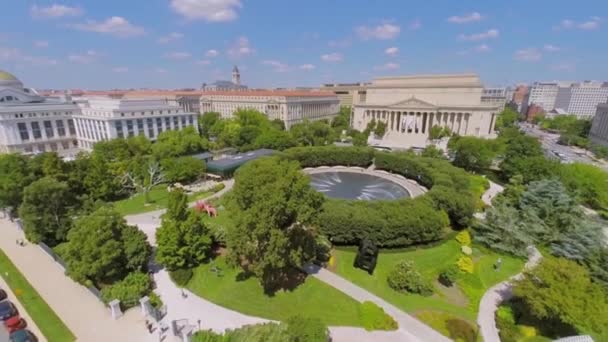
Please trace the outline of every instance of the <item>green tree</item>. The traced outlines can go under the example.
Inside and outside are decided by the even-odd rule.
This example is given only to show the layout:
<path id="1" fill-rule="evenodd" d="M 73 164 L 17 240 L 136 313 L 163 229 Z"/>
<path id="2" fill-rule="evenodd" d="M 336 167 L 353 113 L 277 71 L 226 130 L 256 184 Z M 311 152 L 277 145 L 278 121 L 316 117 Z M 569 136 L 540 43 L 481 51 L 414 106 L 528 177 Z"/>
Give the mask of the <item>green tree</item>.
<path id="1" fill-rule="evenodd" d="M 280 131 L 285 131 L 286 129 L 285 124 L 283 120 L 276 118 L 278 119 L 273 119 L 271 122 L 271 127 Z"/>
<path id="2" fill-rule="evenodd" d="M 9 208 L 12 215 L 15 215 L 18 208 L 21 204 L 24 190 L 25 187 L 33 181 L 33 177 L 30 173 L 27 157 L 16 154 L 2 154 L 0 157 L 0 208 Z"/>
<path id="3" fill-rule="evenodd" d="M 119 213 L 110 207 L 104 206 L 89 214 L 78 219 L 68 234 L 68 243 L 62 247 L 61 255 L 67 264 L 68 273 L 73 279 L 82 284 L 87 285 L 91 283 L 98 285 L 112 283 L 125 277 L 128 273 L 136 271 L 145 271 L 151 251 L 144 233 L 134 226 L 129 226 Z"/>
<path id="4" fill-rule="evenodd" d="M 187 127 L 181 130 L 171 130 L 165 131 L 159 134 L 156 141 L 152 146 L 152 152 L 157 159 L 162 159 L 171 157 L 175 157 L 192 154 L 206 150 L 208 147 L 208 141 L 200 136 L 194 127 Z"/>
<path id="5" fill-rule="evenodd" d="M 563 165 L 560 168 L 559 177 L 563 184 L 583 203 L 595 209 L 604 210 L 608 210 L 608 173 L 599 168 L 592 165 L 579 163 Z"/>
<path id="6" fill-rule="evenodd" d="M 270 129 L 263 132 L 257 136 L 254 144 L 256 148 L 267 148 L 277 150 L 284 150 L 295 146 L 295 142 L 292 138 L 289 132 L 282 130 Z"/>
<path id="7" fill-rule="evenodd" d="M 23 221 L 26 237 L 33 243 L 43 242 L 52 247 L 64 241 L 72 223 L 72 219 L 69 215 L 70 208 L 74 205 L 74 198 L 70 192 L 67 183 L 58 181 L 51 177 L 44 177 L 32 183 L 24 189 L 23 197 L 23 201 L 19 209 L 19 215 Z"/>
<path id="8" fill-rule="evenodd" d="M 341 106 L 340 110 L 337 116 L 332 119 L 331 123 L 331 127 L 332 127 L 337 130 L 338 133 L 341 133 L 342 130 L 347 130 L 350 126 L 350 122 L 351 112 L 352 110 L 350 106 Z"/>
<path id="9" fill-rule="evenodd" d="M 586 269 L 578 265 L 574 262 L 563 259 L 545 259 L 536 267 L 525 272 L 523 278 L 516 281 L 513 290 L 514 295 L 524 301 L 534 317 L 543 320 L 557 319 L 573 326 L 581 333 L 591 334 L 598 340 L 608 340 L 608 302 L 606 293 L 600 286 L 592 282 Z"/>
<path id="10" fill-rule="evenodd" d="M 387 124 L 385 122 L 381 121 L 377 123 L 375 128 L 374 130 L 374 134 L 378 137 L 383 137 L 386 133 Z"/>
<path id="11" fill-rule="evenodd" d="M 169 158 L 161 160 L 160 164 L 164 172 L 164 178 L 167 182 L 172 183 L 180 182 L 189 183 L 198 179 L 205 172 L 206 168 L 204 161 L 193 157 L 185 156 L 186 157 Z"/>
<path id="12" fill-rule="evenodd" d="M 456 166 L 461 167 L 469 171 L 479 172 L 489 167 L 496 156 L 496 151 L 493 145 L 495 143 L 489 140 L 475 137 L 457 137 L 451 139 L 448 145 L 449 152 L 453 157 L 453 164 Z"/>
<path id="13" fill-rule="evenodd" d="M 151 288 L 152 288 L 150 278 L 147 274 L 139 272 L 133 272 L 128 274 L 125 278 L 109 286 L 103 288 L 101 292 L 102 298 L 105 303 L 108 303 L 115 299 L 119 300 L 124 310 L 138 305 L 141 298 L 150 292 Z"/>
<path id="14" fill-rule="evenodd" d="M 305 120 L 304 122 L 292 125 L 289 132 L 298 146 L 323 146 L 334 142 L 336 136 L 334 131 L 329 124 L 322 120 L 316 121 L 312 121 Z"/>
<path id="15" fill-rule="evenodd" d="M 436 125 L 435 125 L 430 128 L 429 133 L 429 138 L 432 140 L 437 140 L 451 135 L 451 133 L 448 127 L 443 127 Z"/>
<path id="16" fill-rule="evenodd" d="M 423 157 L 441 159 L 446 159 L 443 150 L 442 150 L 434 145 L 429 145 L 423 149 L 421 153 L 422 158 Z"/>
<path id="17" fill-rule="evenodd" d="M 207 112 L 202 115 L 198 117 L 199 131 L 202 137 L 209 139 L 211 136 L 211 129 L 217 122 L 221 120 L 221 116 L 220 113 L 214 112 Z"/>
<path id="18" fill-rule="evenodd" d="M 104 158 L 103 154 L 95 153 L 95 152 L 91 155 L 86 175 L 85 174 L 83 179 L 83 183 L 87 193 L 92 198 L 107 201 L 111 201 L 118 198 L 122 190 L 119 177 L 113 174 L 111 167 L 109 167 L 110 161 Z"/>
<path id="19" fill-rule="evenodd" d="M 288 318 L 286 322 L 287 326 L 287 334 L 289 337 L 289 342 L 327 342 L 329 338 L 329 329 L 319 318 L 311 318 L 300 316 L 299 315 Z"/>
<path id="20" fill-rule="evenodd" d="M 156 232 L 157 249 L 156 252 L 156 260 L 170 271 L 186 268 L 191 268 L 195 267 L 204 261 L 209 255 L 211 248 L 212 241 L 210 232 L 205 225 L 198 214 L 188 209 L 186 197 L 181 191 L 175 191 L 170 194 L 167 213 L 163 217 L 161 226 Z"/>
<path id="21" fill-rule="evenodd" d="M 232 262 L 254 273 L 267 291 L 272 291 L 282 284 L 294 269 L 313 259 L 315 255 L 314 230 L 308 224 L 323 203 L 323 196 L 310 187 L 308 178 L 302 173 L 297 162 L 290 161 L 276 157 L 269 157 L 250 162 L 243 166 L 236 172 L 233 193 L 236 208 L 235 227 L 228 232 L 228 245 L 231 251 L 230 256 Z"/>
<path id="22" fill-rule="evenodd" d="M 502 129 L 507 128 L 514 127 L 519 119 L 519 113 L 512 109 L 507 107 L 499 114 L 496 120 L 495 127 L 496 131 L 501 131 Z"/>

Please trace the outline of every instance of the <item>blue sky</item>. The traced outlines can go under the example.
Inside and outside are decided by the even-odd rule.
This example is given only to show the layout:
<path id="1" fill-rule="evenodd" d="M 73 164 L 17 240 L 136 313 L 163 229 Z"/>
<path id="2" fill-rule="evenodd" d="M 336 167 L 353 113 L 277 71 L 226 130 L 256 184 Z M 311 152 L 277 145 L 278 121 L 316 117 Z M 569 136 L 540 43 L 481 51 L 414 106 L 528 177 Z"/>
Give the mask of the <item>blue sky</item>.
<path id="1" fill-rule="evenodd" d="M 462 1 L 356 0 L 75 0 L 57 1 L 3 0 L 0 33 L 0 68 L 14 73 L 29 86 L 40 88 L 70 88 L 99 89 L 135 87 L 170 88 L 200 87 L 200 83 L 229 78 L 232 65 L 240 65 L 243 83 L 253 87 L 316 86 L 322 83 L 364 81 L 376 76 L 427 73 L 477 72 L 488 86 L 540 80 L 608 79 L 608 1 L 600 0 L 565 1 L 561 0 Z"/>

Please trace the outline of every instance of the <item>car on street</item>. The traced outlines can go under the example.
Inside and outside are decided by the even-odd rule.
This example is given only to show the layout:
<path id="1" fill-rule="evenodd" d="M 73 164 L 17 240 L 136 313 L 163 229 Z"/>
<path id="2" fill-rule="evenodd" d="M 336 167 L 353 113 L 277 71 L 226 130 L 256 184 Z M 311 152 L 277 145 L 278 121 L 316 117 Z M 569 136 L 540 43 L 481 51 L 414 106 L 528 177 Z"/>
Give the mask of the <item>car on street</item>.
<path id="1" fill-rule="evenodd" d="M 4 321 L 16 315 L 18 315 L 18 311 L 17 309 L 12 302 L 8 301 L 2 301 L 4 302 L 0 302 L 0 321 Z"/>
<path id="2" fill-rule="evenodd" d="M 0 301 L 4 301 L 7 297 L 7 295 L 6 291 L 5 291 L 2 289 L 0 289 Z"/>
<path id="3" fill-rule="evenodd" d="M 27 325 L 26 321 L 18 315 L 16 315 L 4 321 L 4 325 L 5 327 L 8 331 L 10 333 L 14 332 L 18 330 L 25 329 Z"/>
<path id="4" fill-rule="evenodd" d="M 9 335 L 9 338 L 11 342 L 34 342 L 38 341 L 38 340 L 34 334 L 28 330 L 24 329 L 19 330 L 15 331 Z"/>

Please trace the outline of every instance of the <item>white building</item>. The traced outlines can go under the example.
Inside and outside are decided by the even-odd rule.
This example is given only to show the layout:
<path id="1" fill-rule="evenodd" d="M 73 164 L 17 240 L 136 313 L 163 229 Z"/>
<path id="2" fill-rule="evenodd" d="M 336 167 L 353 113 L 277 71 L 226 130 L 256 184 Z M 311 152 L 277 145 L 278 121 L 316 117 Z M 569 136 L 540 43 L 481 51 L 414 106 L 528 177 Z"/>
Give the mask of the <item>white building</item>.
<path id="1" fill-rule="evenodd" d="M 456 74 L 452 75 L 425 75 L 377 78 L 367 88 L 366 102 L 354 105 L 353 128 L 363 131 L 372 120 L 386 123 L 386 133 L 381 137 L 370 137 L 370 144 L 396 148 L 425 147 L 429 142 L 429 133 L 432 126 L 447 127 L 450 131 L 462 135 L 489 138 L 495 137 L 494 127 L 499 106 L 482 104 L 481 99 L 483 87 L 477 75 L 473 74 Z"/>
<path id="2" fill-rule="evenodd" d="M 602 103 L 597 106 L 596 113 L 593 119 L 592 126 L 590 130 L 589 137 L 592 143 L 608 147 L 608 103 Z"/>
<path id="3" fill-rule="evenodd" d="M 95 142 L 117 138 L 124 138 L 139 135 L 143 135 L 154 141 L 161 132 L 169 130 L 179 130 L 191 126 L 197 129 L 196 113 L 186 112 L 180 107 L 168 104 L 164 99 L 117 99 L 105 97 L 90 97 L 83 100 L 79 105 L 81 109 L 74 117 L 79 146 L 83 149 L 91 150 Z"/>
<path id="4" fill-rule="evenodd" d="M 200 99 L 200 113 L 211 112 L 219 112 L 222 118 L 229 118 L 233 117 L 234 112 L 240 109 L 254 109 L 266 114 L 270 120 L 278 119 L 282 120 L 288 128 L 307 119 L 311 121 L 325 119 L 330 120 L 338 114 L 340 107 L 339 101 L 335 94 L 323 92 L 301 91 L 271 91 L 262 90 L 258 91 L 229 91 L 203 92 Z"/>
<path id="5" fill-rule="evenodd" d="M 67 99 L 41 97 L 34 89 L 24 88 L 23 83 L 14 76 L 6 72 L 0 70 L 0 152 L 8 153 L 12 152 L 30 154 L 53 151 L 64 157 L 73 157 L 78 151 L 76 130 L 72 116 L 79 111 L 79 107 Z"/>
<path id="6" fill-rule="evenodd" d="M 555 103 L 555 108 L 559 108 L 570 114 L 575 115 L 582 119 L 589 119 L 593 117 L 599 104 L 606 103 L 608 100 L 608 84 L 604 82 L 586 81 L 579 83 L 575 83 L 567 87 L 559 87 Z"/>
<path id="7" fill-rule="evenodd" d="M 555 104 L 559 86 L 557 82 L 535 82 L 530 89 L 528 103 L 528 105 L 534 104 L 541 107 L 545 111 L 547 112 L 555 108 Z"/>
<path id="8" fill-rule="evenodd" d="M 482 92 L 481 101 L 482 104 L 494 106 L 498 106 L 500 111 L 504 110 L 505 106 L 508 101 L 511 101 L 513 93 L 510 89 L 503 87 L 497 87 L 495 88 L 484 88 Z"/>

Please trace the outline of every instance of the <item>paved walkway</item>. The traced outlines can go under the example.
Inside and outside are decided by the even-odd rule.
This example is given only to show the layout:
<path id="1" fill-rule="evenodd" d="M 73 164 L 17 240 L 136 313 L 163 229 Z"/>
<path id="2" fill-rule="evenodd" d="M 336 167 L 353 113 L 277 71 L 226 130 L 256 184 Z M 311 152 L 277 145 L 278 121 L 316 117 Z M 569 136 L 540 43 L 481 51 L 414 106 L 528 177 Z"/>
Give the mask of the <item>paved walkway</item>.
<path id="1" fill-rule="evenodd" d="M 17 228 L 16 224 L 4 219 L 0 219 L 0 247 L 43 298 L 74 334 L 78 340 L 90 342 L 125 341 L 158 341 L 148 334 L 144 323 L 145 319 L 137 309 L 128 311 L 123 317 L 117 320 L 112 319 L 109 311 L 101 302 L 82 286 L 76 283 L 66 276 L 56 262 L 38 246 L 29 243 L 22 247 L 15 244 L 16 239 L 24 239 L 23 233 Z"/>
<path id="2" fill-rule="evenodd" d="M 371 341 L 411 341 L 438 342 L 451 341 L 448 338 L 411 316 L 405 313 L 393 305 L 354 284 L 327 270 L 316 265 L 311 264 L 305 268 L 306 272 L 320 280 L 328 284 L 360 302 L 369 301 L 373 302 L 384 309 L 384 311 L 395 319 L 399 325 L 399 330 L 392 332 L 383 332 L 376 334 L 365 336 Z M 340 328 L 336 330 L 339 336 L 350 337 L 344 341 L 363 341 L 364 329 L 348 328 Z M 382 338 L 373 340 L 375 337 Z"/>
<path id="3" fill-rule="evenodd" d="M 499 194 L 504 191 L 504 187 L 500 185 L 489 180 L 488 179 L 490 186 L 482 196 L 482 200 L 486 205 L 491 206 L 492 204 L 492 200 Z"/>
<path id="4" fill-rule="evenodd" d="M 15 304 L 19 312 L 19 315 L 26 321 L 27 325 L 27 329 L 31 331 L 37 338 L 39 342 L 46 342 L 47 340 L 29 314 L 25 309 L 18 299 L 18 298 L 2 277 L 6 276 L 4 269 L 0 275 L 0 287 L 7 292 L 8 296 L 8 300 Z M 5 342 L 1 337 L 0 342 Z M 8 342 L 8 337 L 5 341 Z M 4 329 L 2 326 L 0 329 Z"/>

